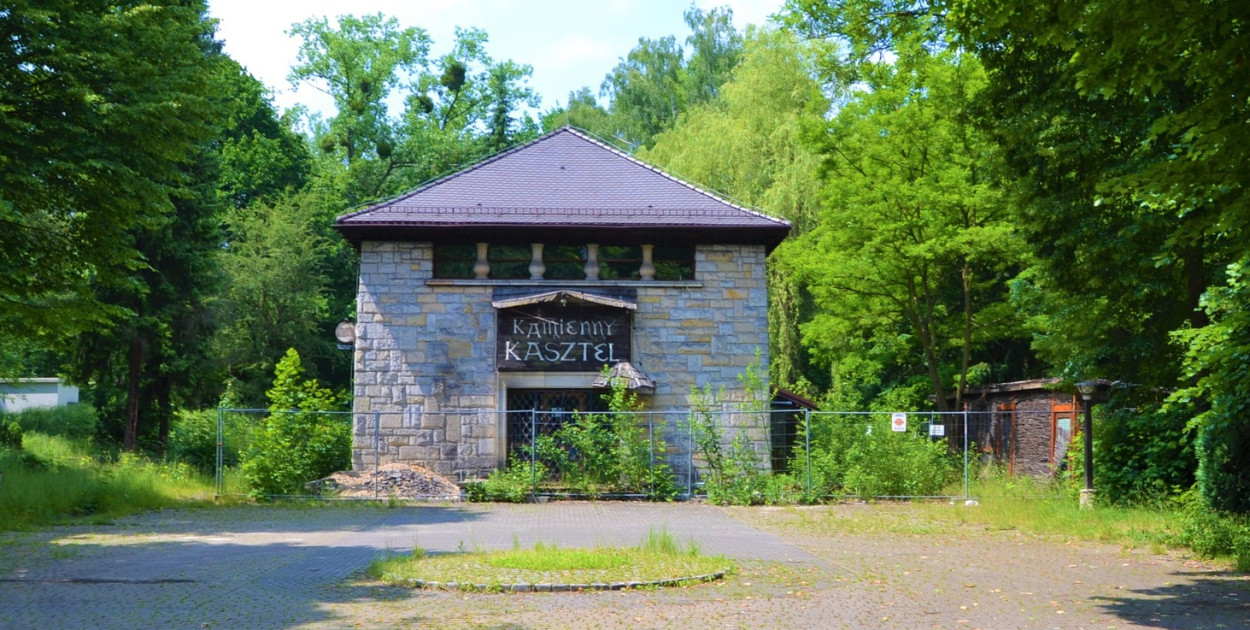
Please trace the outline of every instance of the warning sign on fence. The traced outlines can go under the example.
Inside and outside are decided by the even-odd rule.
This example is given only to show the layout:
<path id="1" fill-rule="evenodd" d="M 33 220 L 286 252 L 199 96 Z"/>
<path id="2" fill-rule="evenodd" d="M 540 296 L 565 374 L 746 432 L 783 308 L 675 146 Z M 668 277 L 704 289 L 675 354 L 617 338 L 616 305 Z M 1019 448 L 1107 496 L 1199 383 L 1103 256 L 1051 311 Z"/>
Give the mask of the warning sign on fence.
<path id="1" fill-rule="evenodd" d="M 932 437 L 942 437 L 945 435 L 944 426 L 943 424 L 930 424 L 929 429 L 929 435 Z"/>
<path id="2" fill-rule="evenodd" d="M 893 432 L 905 432 L 907 428 L 907 414 L 902 412 L 894 412 L 891 417 L 891 427 Z"/>

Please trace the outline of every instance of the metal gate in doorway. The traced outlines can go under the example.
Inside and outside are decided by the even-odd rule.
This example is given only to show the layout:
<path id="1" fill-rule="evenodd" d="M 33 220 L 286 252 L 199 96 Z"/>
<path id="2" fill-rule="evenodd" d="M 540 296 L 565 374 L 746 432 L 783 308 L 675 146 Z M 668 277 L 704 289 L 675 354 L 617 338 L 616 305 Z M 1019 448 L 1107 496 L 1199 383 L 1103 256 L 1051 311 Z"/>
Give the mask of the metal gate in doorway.
<path id="1" fill-rule="evenodd" d="M 552 433 L 577 413 L 602 412 L 608 410 L 602 398 L 604 391 L 593 389 L 510 389 L 507 394 L 507 424 L 506 431 L 509 455 L 527 451 L 520 450 L 529 446 L 536 437 Z"/>

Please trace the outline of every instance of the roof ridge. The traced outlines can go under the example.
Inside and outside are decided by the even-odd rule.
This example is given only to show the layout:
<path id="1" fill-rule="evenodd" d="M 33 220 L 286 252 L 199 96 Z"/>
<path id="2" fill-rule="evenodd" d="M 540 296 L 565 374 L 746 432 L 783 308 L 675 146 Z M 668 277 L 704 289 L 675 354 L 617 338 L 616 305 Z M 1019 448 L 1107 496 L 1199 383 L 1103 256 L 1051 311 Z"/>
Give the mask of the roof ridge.
<path id="1" fill-rule="evenodd" d="M 490 155 L 483 159 L 453 172 L 427 180 L 411 190 L 377 202 L 369 202 L 367 207 L 341 215 L 335 220 L 342 220 L 358 216 L 393 205 L 428 189 L 479 169 L 508 155 L 551 138 L 566 130 L 571 130 L 571 127 L 565 126 L 526 142 L 518 144 Z"/>
<path id="2" fill-rule="evenodd" d="M 672 181 L 719 202 L 730 206 L 736 209 L 761 218 L 789 226 L 791 222 L 782 218 L 772 216 L 766 213 L 748 208 L 739 203 L 669 173 L 662 168 L 630 154 L 624 152 L 570 126 L 566 125 L 559 130 L 567 130 L 574 135 L 586 141 L 597 145 L 623 158 L 652 171 Z"/>

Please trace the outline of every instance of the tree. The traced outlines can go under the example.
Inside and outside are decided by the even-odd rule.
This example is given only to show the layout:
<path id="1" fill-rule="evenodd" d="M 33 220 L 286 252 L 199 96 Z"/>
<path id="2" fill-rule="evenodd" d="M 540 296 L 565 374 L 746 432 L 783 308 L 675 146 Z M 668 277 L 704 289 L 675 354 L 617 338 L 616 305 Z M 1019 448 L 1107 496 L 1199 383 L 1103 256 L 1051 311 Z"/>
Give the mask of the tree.
<path id="1" fill-rule="evenodd" d="M 297 60 L 289 75 L 290 82 L 306 81 L 333 97 L 337 113 L 318 132 L 316 141 L 323 152 L 348 171 L 344 193 L 349 205 L 373 198 L 381 193 L 393 168 L 389 167 L 396 141 L 395 124 L 389 116 L 387 100 L 393 90 L 414 80 L 426 68 L 430 39 L 425 30 L 415 27 L 401 28 L 397 20 L 378 13 L 358 18 L 350 15 L 339 16 L 333 28 L 326 18 L 315 18 L 293 25 L 288 34 L 303 38 Z"/>
<path id="2" fill-rule="evenodd" d="M 685 40 L 690 49 L 690 57 L 673 35 L 657 39 L 640 38 L 638 43 L 601 83 L 600 94 L 611 98 L 610 111 L 615 123 L 614 135 L 634 146 L 652 146 L 653 137 L 671 127 L 682 112 L 695 105 L 711 101 L 716 96 L 721 85 L 729 79 L 741 56 L 743 38 L 732 26 L 732 11 L 726 7 L 706 12 L 692 6 L 683 17 L 693 33 Z"/>
<path id="3" fill-rule="evenodd" d="M 88 394 L 101 413 L 105 431 L 121 441 L 123 448 L 134 449 L 142 440 L 161 449 L 166 445 L 176 404 L 202 408 L 215 398 L 221 386 L 220 362 L 210 351 L 210 340 L 217 323 L 209 306 L 222 287 L 223 206 L 246 203 L 301 185 L 308 160 L 303 143 L 278 118 L 259 83 L 232 60 L 210 48 L 214 66 L 214 99 L 220 125 L 214 140 L 203 143 L 194 164 L 184 168 L 187 184 L 172 197 L 173 213 L 131 231 L 147 266 L 132 273 L 130 285 L 97 288 L 99 300 L 131 313 L 125 320 L 80 335 L 73 345 L 74 360 L 67 367 L 80 383 L 94 383 Z"/>
<path id="4" fill-rule="evenodd" d="M 979 56 L 988 69 L 991 85 L 982 102 L 984 127 L 993 130 L 1022 186 L 1019 223 L 1039 261 L 1020 281 L 1040 331 L 1035 345 L 1060 373 L 1077 378 L 1109 374 L 1137 385 L 1132 396 L 1116 397 L 1148 418 L 1158 407 L 1157 390 L 1198 383 L 1167 415 L 1176 419 L 1178 404 L 1197 415 L 1196 428 L 1222 417 L 1207 412 L 1214 400 L 1224 409 L 1235 409 L 1245 390 L 1222 389 L 1238 382 L 1234 366 L 1210 351 L 1209 341 L 1231 331 L 1222 324 L 1207 332 L 1213 312 L 1229 323 L 1228 308 L 1236 299 L 1202 306 L 1203 295 L 1222 291 L 1244 255 L 1239 242 L 1246 230 L 1247 126 L 1250 105 L 1240 96 L 1250 71 L 1242 61 L 1250 9 L 1244 3 L 1216 2 L 1198 6 L 1175 3 L 1058 2 L 1045 4 L 972 0 L 917 2 L 873 1 L 834 5 L 808 0 L 789 1 L 790 22 L 810 35 L 847 37 L 857 55 L 870 55 L 913 33 L 924 37 L 936 48 L 949 43 Z M 1198 443 L 1202 470 L 1246 468 L 1239 443 L 1227 441 L 1243 430 L 1215 431 Z M 1185 427 L 1173 425 L 1165 431 L 1151 430 L 1157 441 L 1186 441 Z M 1215 486 L 1200 484 L 1212 505 L 1230 505 Z M 1190 340 L 1188 370 L 1182 374 L 1177 339 Z"/>
<path id="5" fill-rule="evenodd" d="M 911 46 L 897 48 L 895 61 L 862 62 L 853 70 L 863 88 L 845 102 L 824 133 L 812 137 L 824 158 L 826 199 L 819 224 L 804 237 L 782 247 L 813 293 L 820 312 L 802 328 L 806 341 L 835 366 L 840 361 L 894 338 L 902 339 L 901 350 L 918 357 L 939 410 L 957 409 L 978 349 L 1022 335 L 1007 298 L 1007 284 L 1023 260 L 997 179 L 1000 170 L 990 141 L 974 127 L 967 112 L 985 83 L 984 73 L 974 57 Z"/>
<path id="6" fill-rule="evenodd" d="M 102 300 L 107 290 L 124 290 L 145 264 L 135 231 L 166 222 L 175 209 L 172 194 L 184 186 L 200 144 L 214 133 L 212 30 L 201 1 L 92 2 L 81 0 L 14 0 L 0 10 L 0 294 L 0 340 L 23 337 L 47 346 L 127 316 L 125 307 Z"/>
<path id="7" fill-rule="evenodd" d="M 261 423 L 253 438 L 253 442 L 242 455 L 241 470 L 251 486 L 253 496 L 301 493 L 304 484 L 350 466 L 351 428 L 349 418 L 319 412 L 341 411 L 342 399 L 313 379 L 306 378 L 298 352 L 291 348 L 275 366 L 273 385 L 267 392 L 270 413 Z"/>
<path id="8" fill-rule="evenodd" d="M 656 136 L 654 148 L 639 150 L 639 156 L 703 186 L 792 221 L 799 235 L 815 226 L 821 204 L 817 171 L 821 157 L 801 138 L 804 127 L 820 123 L 829 103 L 813 76 L 812 59 L 819 49 L 813 44 L 800 44 L 792 34 L 770 28 L 749 32 L 733 80 L 720 86 L 717 98 L 686 111 L 672 128 Z M 773 256 L 769 270 L 770 318 L 770 381 L 786 387 L 803 389 L 812 377 L 800 339 L 798 325 L 806 319 L 807 296 L 784 257 Z"/>
<path id="9" fill-rule="evenodd" d="M 292 349 L 309 358 L 324 358 L 333 353 L 329 335 L 321 333 L 329 307 L 325 269 L 329 249 L 327 240 L 318 234 L 314 216 L 307 210 L 319 201 L 306 195 L 276 200 L 272 206 L 261 205 L 235 210 L 229 215 L 227 244 L 222 263 L 225 274 L 225 287 L 215 306 L 221 324 L 213 340 L 214 352 L 225 364 L 227 376 L 237 382 L 237 394 L 243 402 L 252 405 L 262 403 L 264 388 L 277 363 L 287 349 Z"/>

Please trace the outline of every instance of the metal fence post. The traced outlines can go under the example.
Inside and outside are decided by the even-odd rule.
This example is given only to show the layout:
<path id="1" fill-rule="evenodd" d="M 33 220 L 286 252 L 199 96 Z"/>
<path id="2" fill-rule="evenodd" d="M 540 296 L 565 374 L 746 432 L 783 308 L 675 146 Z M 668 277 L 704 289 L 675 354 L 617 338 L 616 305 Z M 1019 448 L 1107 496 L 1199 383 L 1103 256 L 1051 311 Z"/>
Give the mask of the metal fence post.
<path id="1" fill-rule="evenodd" d="M 220 498 L 224 490 L 224 478 L 223 467 L 224 451 L 223 447 L 224 439 L 224 410 L 219 407 L 217 417 L 217 428 L 216 451 L 215 498 Z"/>
<path id="2" fill-rule="evenodd" d="M 379 500 L 380 472 L 380 410 L 375 410 L 373 427 L 375 447 L 374 485 L 375 491 L 375 500 Z"/>
<path id="3" fill-rule="evenodd" d="M 536 496 L 537 486 L 536 451 L 536 420 L 537 414 L 536 410 L 530 409 L 531 421 L 531 436 L 530 440 L 531 462 L 531 497 Z"/>
<path id="4" fill-rule="evenodd" d="M 647 416 L 648 420 L 649 448 L 649 470 L 647 487 L 648 493 L 651 497 L 655 497 L 654 481 L 656 477 L 655 472 L 655 449 L 654 426 L 654 416 L 648 412 Z"/>
<path id="5" fill-rule="evenodd" d="M 811 410 L 804 408 L 805 428 L 805 452 L 806 482 L 805 487 L 808 500 L 812 500 L 811 455 Z"/>
<path id="6" fill-rule="evenodd" d="M 969 411 L 965 408 L 963 411 L 963 429 L 964 477 L 964 497 L 966 501 L 969 497 L 969 457 L 968 448 L 969 444 L 968 435 L 969 428 L 968 417 Z"/>
<path id="7" fill-rule="evenodd" d="M 688 434 L 688 459 L 687 482 L 687 498 L 694 498 L 693 485 L 695 465 L 694 450 L 695 452 L 694 424 L 693 416 L 687 416 Z"/>

